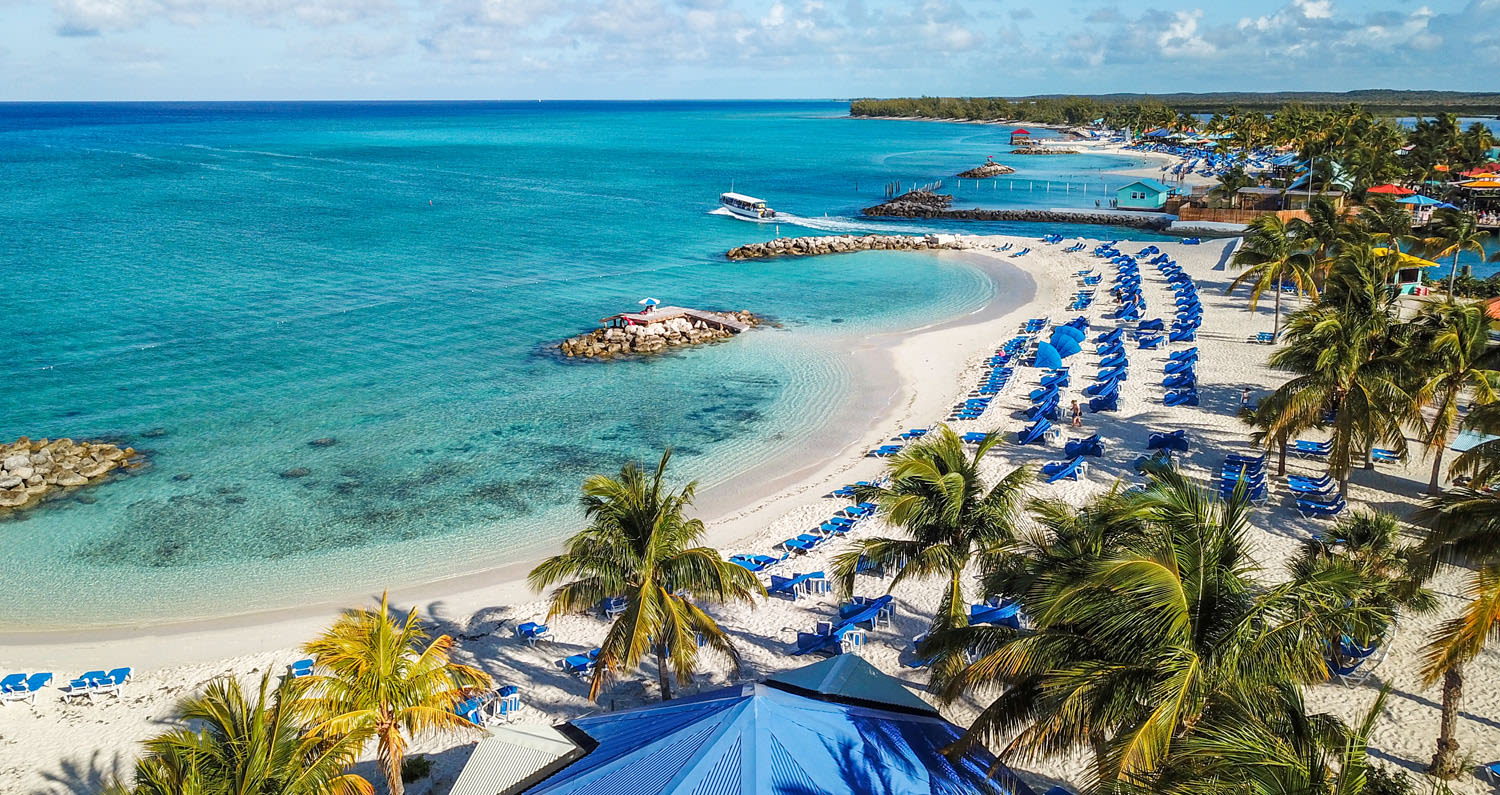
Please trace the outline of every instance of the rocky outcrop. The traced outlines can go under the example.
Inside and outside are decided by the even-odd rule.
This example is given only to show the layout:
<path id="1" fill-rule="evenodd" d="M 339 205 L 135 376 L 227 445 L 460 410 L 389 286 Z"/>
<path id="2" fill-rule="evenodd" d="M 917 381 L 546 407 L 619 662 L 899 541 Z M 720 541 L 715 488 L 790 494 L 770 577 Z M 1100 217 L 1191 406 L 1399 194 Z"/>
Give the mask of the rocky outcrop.
<path id="1" fill-rule="evenodd" d="M 1015 169 L 995 162 L 990 161 L 978 167 L 957 174 L 957 178 L 976 179 L 990 178 L 1015 173 Z"/>
<path id="2" fill-rule="evenodd" d="M 1075 150 L 1038 146 L 1023 147 L 1012 150 L 1010 154 L 1017 155 L 1047 155 L 1078 154 L 1079 152 Z"/>
<path id="3" fill-rule="evenodd" d="M 904 194 L 880 205 L 864 209 L 863 214 L 873 216 L 988 221 L 1019 221 L 1043 223 L 1072 223 L 1120 226 L 1161 231 L 1171 224 L 1174 216 L 1158 213 L 1140 213 L 1125 211 L 1050 210 L 1032 209 L 951 209 L 952 196 L 923 191 Z"/>
<path id="4" fill-rule="evenodd" d="M 928 250 L 969 248 L 968 244 L 954 235 L 935 235 L 921 236 L 872 234 L 860 236 L 849 235 L 784 238 L 736 247 L 725 254 L 731 260 L 757 259 L 784 256 L 808 256 L 874 250 Z"/>
<path id="5" fill-rule="evenodd" d="M 39 500 L 54 490 L 81 487 L 97 481 L 119 468 L 137 466 L 140 462 L 132 448 L 121 448 L 113 444 L 76 441 L 67 438 L 33 440 L 22 437 L 15 442 L 0 445 L 0 509 L 23 508 Z"/>
<path id="6" fill-rule="evenodd" d="M 617 327 L 601 328 L 563 341 L 558 347 L 567 358 L 583 358 L 606 359 L 622 356 L 656 353 L 671 347 L 718 341 L 735 336 L 738 332 L 730 328 L 700 319 L 678 316 L 658 322 Z M 738 325 L 753 327 L 761 324 L 764 320 L 747 311 L 718 313 L 700 313 L 704 315 L 718 315 Z"/>

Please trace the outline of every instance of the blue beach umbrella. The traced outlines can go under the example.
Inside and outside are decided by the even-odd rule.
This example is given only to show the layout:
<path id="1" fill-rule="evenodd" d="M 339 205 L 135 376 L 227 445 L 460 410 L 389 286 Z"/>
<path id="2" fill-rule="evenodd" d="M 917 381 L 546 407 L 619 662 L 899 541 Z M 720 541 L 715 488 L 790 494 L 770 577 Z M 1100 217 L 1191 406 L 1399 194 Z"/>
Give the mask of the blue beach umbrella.
<path id="1" fill-rule="evenodd" d="M 1443 202 L 1423 195 L 1417 194 L 1400 199 L 1399 198 L 1398 203 L 1417 206 L 1432 206 L 1445 204 Z"/>
<path id="2" fill-rule="evenodd" d="M 1050 342 L 1042 342 L 1038 344 L 1035 360 L 1035 366 L 1041 368 L 1048 369 L 1059 368 L 1062 364 L 1062 357 L 1057 349 Z"/>
<path id="3" fill-rule="evenodd" d="M 1057 326 L 1052 335 L 1054 343 L 1060 336 L 1065 337 L 1078 341 L 1082 341 L 1086 336 L 1084 332 L 1075 326 L 1069 325 Z"/>
<path id="4" fill-rule="evenodd" d="M 649 297 L 641 300 L 638 303 L 642 305 L 649 306 L 656 306 L 660 304 L 660 300 L 653 298 Z"/>

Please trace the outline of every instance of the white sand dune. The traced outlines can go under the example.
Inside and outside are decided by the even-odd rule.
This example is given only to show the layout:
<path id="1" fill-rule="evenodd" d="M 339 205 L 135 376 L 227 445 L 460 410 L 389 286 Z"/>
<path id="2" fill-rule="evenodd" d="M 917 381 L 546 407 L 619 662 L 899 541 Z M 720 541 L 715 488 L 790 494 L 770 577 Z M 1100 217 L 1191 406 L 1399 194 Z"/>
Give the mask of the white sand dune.
<path id="1" fill-rule="evenodd" d="M 126 770 L 141 741 L 159 731 L 174 702 L 219 674 L 249 677 L 297 659 L 296 647 L 333 617 L 320 611 L 270 623 L 219 623 L 141 637 L 118 632 L 94 641 L 9 643 L 0 653 L 6 671 L 50 663 L 61 677 L 76 672 L 69 660 L 137 665 L 137 676 L 122 698 L 68 705 L 46 690 L 34 708 L 15 704 L 0 710 L 0 792 L 88 792 L 115 769 Z M 932 327 L 900 341 L 884 356 L 904 384 L 878 416 L 848 434 L 795 484 L 710 523 L 712 542 L 727 552 L 769 552 L 772 544 L 815 525 L 845 503 L 822 496 L 841 484 L 877 475 L 883 464 L 862 454 L 908 427 L 929 427 L 974 386 L 983 360 L 1029 316 L 1049 315 L 1061 322 L 1079 268 L 1104 264 L 1091 256 L 1014 238 L 989 237 L 981 243 L 1031 245 L 1033 254 L 1016 260 L 990 251 L 982 255 L 1027 269 L 1036 282 L 1034 301 L 1013 313 Z M 1130 351 L 1131 373 L 1116 413 L 1089 414 L 1079 435 L 1101 433 L 1108 449 L 1080 481 L 1036 486 L 1034 492 L 1079 502 L 1119 478 L 1135 479 L 1131 465 L 1152 429 L 1187 428 L 1194 443 L 1183 464 L 1192 475 L 1208 476 L 1231 450 L 1249 450 L 1244 429 L 1235 417 L 1243 387 L 1263 393 L 1284 379 L 1263 366 L 1269 348 L 1245 341 L 1256 331 L 1270 330 L 1269 310 L 1246 313 L 1243 297 L 1226 298 L 1228 242 L 1213 241 L 1197 247 L 1157 243 L 1197 280 L 1206 315 L 1198 340 L 1201 407 L 1164 407 L 1160 383 L 1166 351 Z M 553 639 L 532 649 L 511 639 L 514 624 L 544 616 L 545 604 L 512 578 L 481 587 L 434 585 L 430 592 L 399 595 L 435 616 L 439 630 L 461 636 L 460 657 L 523 689 L 523 722 L 554 723 L 594 710 L 641 703 L 655 696 L 654 670 L 627 675 L 594 706 L 585 700 L 587 685 L 557 671 L 556 660 L 596 645 L 606 626 L 597 616 L 568 616 L 552 619 Z M 1311 705 L 1353 720 L 1367 709 L 1383 682 L 1394 687 L 1371 746 L 1377 760 L 1415 772 L 1426 764 L 1436 740 L 1440 691 L 1417 680 L 1418 649 L 1439 622 L 1460 610 L 1463 576 L 1447 571 L 1431 583 L 1443 600 L 1438 615 L 1404 619 L 1388 657 L 1368 682 L 1355 688 L 1329 685 L 1312 689 Z M 807 663 L 787 651 L 799 630 L 809 630 L 837 606 L 831 597 L 794 602 L 772 598 L 756 608 L 715 611 L 744 654 L 743 680 Z M 892 628 L 872 633 L 865 658 L 924 693 L 925 673 L 901 667 L 910 638 L 924 629 L 941 589 L 934 583 L 914 583 L 896 590 L 897 618 Z M 1482 762 L 1500 758 L 1500 653 L 1492 651 L 1469 667 L 1459 741 Z M 1282 488 L 1253 519 L 1255 552 L 1270 578 L 1282 576 L 1282 563 L 1320 524 L 1297 516 Z M 1409 466 L 1354 473 L 1353 504 L 1404 512 L 1426 483 L 1419 458 Z M 1036 383 L 1036 370 L 1021 368 L 1009 391 L 979 421 L 955 423 L 956 430 L 1017 430 L 1024 424 L 1015 415 Z M 423 739 L 414 750 L 430 754 L 437 763 L 432 777 L 409 791 L 444 793 L 466 758 L 471 738 Z M 1080 756 L 1014 764 L 1035 785 L 1080 781 L 1088 758 Z M 985 464 L 992 477 L 1021 464 L 1058 460 L 1060 449 L 1004 445 Z M 837 539 L 783 567 L 783 572 L 825 570 L 850 541 Z M 1170 294 L 1154 268 L 1142 268 L 1149 318 L 1171 305 Z M 714 660 L 689 692 L 724 685 L 731 676 Z M 1469 775 L 1454 783 L 1452 791 L 1477 795 L 1490 787 Z M 949 717 L 963 725 L 978 705 L 962 702 L 947 709 Z M 858 592 L 874 596 L 887 586 L 880 579 L 860 578 Z M 1098 325 L 1111 302 L 1103 295 L 1087 314 Z M 1075 372 L 1091 373 L 1094 358 L 1085 352 L 1073 360 Z M 858 537 L 883 532 L 871 521 L 851 535 Z M 1294 471 L 1316 471 L 1294 459 Z M 375 776 L 367 760 L 360 772 Z"/>

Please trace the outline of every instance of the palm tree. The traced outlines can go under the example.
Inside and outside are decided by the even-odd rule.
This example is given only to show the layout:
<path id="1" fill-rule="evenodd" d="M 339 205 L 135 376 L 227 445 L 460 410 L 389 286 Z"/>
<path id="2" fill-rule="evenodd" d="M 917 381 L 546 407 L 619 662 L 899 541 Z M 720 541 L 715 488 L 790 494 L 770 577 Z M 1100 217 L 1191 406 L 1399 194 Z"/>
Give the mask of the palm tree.
<path id="1" fill-rule="evenodd" d="M 178 703 L 174 720 L 179 726 L 146 742 L 146 754 L 136 762 L 132 784 L 116 783 L 111 791 L 123 795 L 373 795 L 373 787 L 360 776 L 346 772 L 354 762 L 364 741 L 350 734 L 326 739 L 304 734 L 291 709 L 296 701 L 296 681 L 286 676 L 273 690 L 269 671 L 262 675 L 255 701 L 248 700 L 237 679 L 228 676 L 211 681 L 202 692 Z"/>
<path id="2" fill-rule="evenodd" d="M 1315 273 L 1325 275 L 1330 271 L 1335 257 L 1350 237 L 1350 228 L 1347 221 L 1346 212 L 1336 209 L 1332 201 L 1323 195 L 1310 199 L 1306 209 L 1308 219 L 1295 219 L 1290 226 L 1303 247 L 1310 250 L 1313 256 Z"/>
<path id="3" fill-rule="evenodd" d="M 1368 468 L 1371 448 L 1380 443 L 1404 450 L 1406 442 L 1402 428 L 1417 421 L 1416 402 L 1403 386 L 1409 381 L 1410 357 L 1402 355 L 1407 329 L 1400 323 L 1395 296 L 1387 284 L 1396 261 L 1394 255 L 1376 256 L 1368 245 L 1348 246 L 1337 257 L 1321 303 L 1294 313 L 1289 321 L 1285 344 L 1270 356 L 1271 367 L 1298 373 L 1266 400 L 1277 416 L 1267 418 L 1269 439 L 1285 439 L 1305 429 L 1328 426 L 1331 432 L 1332 450 L 1328 458 L 1330 475 L 1339 480 L 1341 494 L 1347 495 L 1348 478 L 1354 462 L 1362 453 Z"/>
<path id="4" fill-rule="evenodd" d="M 932 623 L 932 631 L 967 625 L 967 605 L 963 584 L 966 569 L 972 561 L 983 562 L 1016 536 L 1017 516 L 1033 472 L 1022 466 L 987 488 L 980 473 L 980 462 L 1000 440 L 998 433 L 991 433 L 970 453 L 953 429 L 945 425 L 890 459 L 887 486 L 862 487 L 856 490 L 857 498 L 874 502 L 888 523 L 903 529 L 907 537 L 863 539 L 856 548 L 835 558 L 834 570 L 840 593 L 850 594 L 861 559 L 876 567 L 896 569 L 889 590 L 908 580 L 940 576 L 946 579 L 942 600 Z"/>
<path id="5" fill-rule="evenodd" d="M 1432 569 L 1445 564 L 1469 564 L 1475 569 L 1466 593 L 1470 600 L 1461 615 L 1442 624 L 1424 650 L 1422 673 L 1425 685 L 1442 681 L 1442 708 L 1437 749 L 1428 771 L 1442 778 L 1453 778 L 1461 771 L 1462 759 L 1455 731 L 1462 704 L 1465 665 L 1481 653 L 1489 639 L 1500 637 L 1500 498 L 1489 492 L 1460 488 L 1429 498 L 1417 517 L 1430 521 L 1431 533 L 1422 543 L 1423 562 Z"/>
<path id="6" fill-rule="evenodd" d="M 1345 632 L 1371 637 L 1377 636 L 1396 619 L 1398 612 L 1427 613 L 1438 607 L 1437 596 L 1423 585 L 1429 573 L 1416 547 L 1400 544 L 1402 532 L 1399 520 L 1390 514 L 1361 510 L 1342 518 L 1328 534 L 1306 540 L 1298 554 L 1290 561 L 1289 570 L 1294 581 L 1326 580 L 1347 575 L 1350 583 L 1351 600 L 1365 609 L 1364 616 L 1371 624 L 1363 628 L 1346 628 Z"/>
<path id="7" fill-rule="evenodd" d="M 1433 260 L 1452 255 L 1453 262 L 1448 283 L 1448 294 L 1453 295 L 1460 255 L 1466 251 L 1484 256 L 1482 241 L 1489 237 L 1489 232 L 1479 229 L 1477 217 L 1472 213 L 1446 208 L 1436 211 L 1423 243 L 1426 251 Z"/>
<path id="8" fill-rule="evenodd" d="M 1419 330 L 1422 355 L 1415 358 L 1422 376 L 1416 397 L 1421 404 L 1432 407 L 1432 414 L 1425 426 L 1423 442 L 1433 460 L 1428 494 L 1441 492 L 1441 471 L 1443 454 L 1459 422 L 1460 407 L 1467 394 L 1471 403 L 1488 404 L 1496 401 L 1500 378 L 1496 366 L 1500 361 L 1500 349 L 1491 349 L 1489 342 L 1490 319 L 1483 303 L 1453 303 L 1451 293 L 1448 301 L 1426 301 L 1415 323 Z"/>
<path id="9" fill-rule="evenodd" d="M 1368 197 L 1357 220 L 1360 228 L 1386 248 L 1403 250 L 1417 241 L 1412 234 L 1412 217 L 1410 212 L 1392 197 L 1376 194 Z"/>
<path id="10" fill-rule="evenodd" d="M 1316 301 L 1318 290 L 1312 276 L 1312 258 L 1298 247 L 1292 231 L 1281 217 L 1275 214 L 1265 214 L 1251 221 L 1249 232 L 1232 259 L 1233 264 L 1247 269 L 1236 277 L 1225 290 L 1230 293 L 1243 283 L 1250 283 L 1249 310 L 1254 311 L 1262 295 L 1268 290 L 1274 292 L 1273 338 L 1277 338 L 1280 331 L 1282 284 L 1290 282 L 1302 293 L 1307 293 Z"/>
<path id="11" fill-rule="evenodd" d="M 684 686 L 697 669 L 699 641 L 728 659 L 737 673 L 741 660 L 729 636 L 696 602 L 752 604 L 765 590 L 749 570 L 724 560 L 716 549 L 696 545 L 706 530 L 701 520 L 684 516 L 694 499 L 697 483 L 692 481 L 675 492 L 666 487 L 665 474 L 672 453 L 667 449 L 651 476 L 636 461 L 625 464 L 616 477 L 593 475 L 584 480 L 581 499 L 588 525 L 568 540 L 564 552 L 539 564 L 529 575 L 530 586 L 539 591 L 560 583 L 550 594 L 550 616 L 585 611 L 604 600 L 624 596 L 628 605 L 610 626 L 597 656 L 589 697 L 596 701 L 606 684 L 623 670 L 639 668 L 648 654 L 655 654 L 662 699 L 672 698 L 670 673 Z"/>
<path id="12" fill-rule="evenodd" d="M 1249 503 L 1239 495 L 1227 502 L 1170 470 L 1154 472 L 1148 490 L 1129 497 L 1116 516 L 1132 529 L 1118 534 L 1119 546 L 1081 547 L 1083 555 L 1042 558 L 1023 600 L 1033 627 L 1021 630 L 984 626 L 957 627 L 937 634 L 928 649 L 942 656 L 972 651 L 973 662 L 951 672 L 934 667 L 933 688 L 946 701 L 971 693 L 999 692 L 953 748 L 956 752 L 978 742 L 1003 749 L 1000 755 L 1035 759 L 1087 745 L 1095 750 L 1097 786 L 1148 782 L 1191 732 L 1230 699 L 1261 698 L 1270 688 L 1325 679 L 1322 641 L 1335 628 L 1360 619 L 1365 607 L 1351 605 L 1346 583 L 1334 579 L 1289 583 L 1268 590 L 1254 581 L 1247 540 Z"/>
<path id="13" fill-rule="evenodd" d="M 450 661 L 454 641 L 446 634 L 430 641 L 414 607 L 402 619 L 392 614 L 385 594 L 378 609 L 350 609 L 321 635 L 303 647 L 314 659 L 314 673 L 303 679 L 303 690 L 296 707 L 314 736 L 331 741 L 347 738 L 361 745 L 373 738 L 377 744 L 377 760 L 391 795 L 404 793 L 401 768 L 409 741 L 420 734 L 478 732 L 476 725 L 454 713 L 453 707 L 474 692 L 493 686 L 489 675 L 475 668 Z"/>

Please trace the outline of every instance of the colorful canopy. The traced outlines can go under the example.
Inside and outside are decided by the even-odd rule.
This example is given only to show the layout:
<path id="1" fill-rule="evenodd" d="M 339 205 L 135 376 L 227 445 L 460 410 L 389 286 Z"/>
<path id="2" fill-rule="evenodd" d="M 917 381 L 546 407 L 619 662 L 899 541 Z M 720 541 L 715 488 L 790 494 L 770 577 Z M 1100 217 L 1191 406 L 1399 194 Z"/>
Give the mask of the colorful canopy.
<path id="1" fill-rule="evenodd" d="M 1403 252 L 1397 252 L 1400 261 L 1403 265 L 1421 267 L 1440 267 L 1441 264 L 1425 259 Z M 1377 247 L 1370 250 L 1377 256 L 1385 256 L 1390 250 L 1384 247 Z"/>
<path id="2" fill-rule="evenodd" d="M 1460 183 L 1460 187 L 1469 188 L 1500 188 L 1500 179 L 1478 179 Z"/>
<path id="3" fill-rule="evenodd" d="M 1367 193 L 1403 196 L 1413 195 L 1415 191 L 1404 187 L 1391 184 L 1384 184 L 1368 189 Z"/>
<path id="4" fill-rule="evenodd" d="M 1445 204 L 1445 202 L 1422 195 L 1418 194 L 1397 200 L 1398 203 L 1403 204 L 1417 206 L 1432 206 Z"/>
<path id="5" fill-rule="evenodd" d="M 578 718 L 563 726 L 563 732 L 588 751 L 584 755 L 524 791 L 530 795 L 580 795 L 584 793 L 660 793 L 664 795 L 773 795 L 863 792 L 924 793 L 950 795 L 1034 795 L 1030 789 L 1002 765 L 994 779 L 985 774 L 995 758 L 980 745 L 954 760 L 942 752 L 963 733 L 897 682 L 855 655 L 842 655 L 754 684 L 739 685 L 649 706 Z"/>

